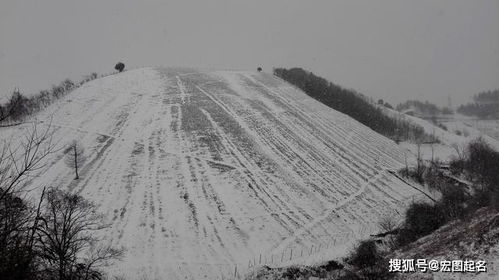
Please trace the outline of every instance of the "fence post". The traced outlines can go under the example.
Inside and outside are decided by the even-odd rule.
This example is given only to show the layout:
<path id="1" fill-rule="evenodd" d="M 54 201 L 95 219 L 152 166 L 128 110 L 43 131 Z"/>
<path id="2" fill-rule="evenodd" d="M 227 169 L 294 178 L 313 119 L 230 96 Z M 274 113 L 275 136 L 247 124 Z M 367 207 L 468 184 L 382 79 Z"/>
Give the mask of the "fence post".
<path id="1" fill-rule="evenodd" d="M 309 254 L 309 256 L 312 254 L 313 246 L 312 244 Z"/>
<path id="2" fill-rule="evenodd" d="M 281 264 L 283 261 L 284 253 L 284 249 L 282 252 L 281 259 Z"/>
<path id="3" fill-rule="evenodd" d="M 238 278 L 237 277 L 237 265 L 235 265 L 234 275 L 234 279 Z"/>
<path id="4" fill-rule="evenodd" d="M 261 264 L 261 254 L 260 252 L 259 260 L 259 264 Z"/>
<path id="5" fill-rule="evenodd" d="M 292 260 L 293 253 L 293 249 L 291 247 L 290 260 Z"/>

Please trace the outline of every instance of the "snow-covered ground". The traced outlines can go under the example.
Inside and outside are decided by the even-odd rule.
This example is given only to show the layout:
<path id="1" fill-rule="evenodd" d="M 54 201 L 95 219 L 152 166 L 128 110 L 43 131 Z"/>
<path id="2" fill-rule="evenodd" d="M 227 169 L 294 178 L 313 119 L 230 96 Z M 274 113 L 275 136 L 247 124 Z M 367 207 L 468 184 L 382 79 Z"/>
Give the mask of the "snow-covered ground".
<path id="1" fill-rule="evenodd" d="M 55 186 L 76 191 L 97 204 L 111 226 L 103 235 L 109 242 L 126 248 L 125 258 L 108 269 L 112 274 L 129 279 L 218 279 L 235 272 L 243 274 L 251 262 L 277 263 L 293 249 L 296 262 L 323 258 L 346 251 L 349 244 L 376 231 L 379 218 L 388 215 L 402 215 L 409 202 L 423 197 L 421 190 L 405 183 L 389 172 L 404 167 L 404 149 L 345 115 L 326 107 L 290 85 L 268 74 L 252 72 L 222 71 L 204 71 L 175 68 L 141 68 L 92 81 L 75 90 L 36 116 L 40 127 L 51 122 L 60 146 L 77 138 L 85 147 L 88 159 L 81 171 L 81 180 L 73 180 L 73 171 L 64 165 L 62 151 L 48 160 L 49 168 L 35 182 L 37 186 Z M 0 129 L 0 139 L 15 139 L 31 124 Z M 304 251 L 306 256 L 295 255 Z"/>
<path id="2" fill-rule="evenodd" d="M 424 129 L 427 134 L 434 135 L 440 140 L 440 144 L 421 144 L 421 151 L 422 157 L 426 160 L 437 160 L 447 161 L 457 155 L 456 148 L 461 152 L 469 142 L 481 137 L 489 144 L 497 150 L 499 150 L 499 120 L 478 120 L 457 114 L 440 122 L 448 129 L 446 130 L 426 120 L 416 117 L 408 115 L 380 106 L 387 115 L 397 118 L 403 119 L 420 126 Z M 400 144 L 406 151 L 407 156 L 409 163 L 414 163 L 416 158 L 417 150 L 417 146 L 413 143 L 404 142 Z"/>

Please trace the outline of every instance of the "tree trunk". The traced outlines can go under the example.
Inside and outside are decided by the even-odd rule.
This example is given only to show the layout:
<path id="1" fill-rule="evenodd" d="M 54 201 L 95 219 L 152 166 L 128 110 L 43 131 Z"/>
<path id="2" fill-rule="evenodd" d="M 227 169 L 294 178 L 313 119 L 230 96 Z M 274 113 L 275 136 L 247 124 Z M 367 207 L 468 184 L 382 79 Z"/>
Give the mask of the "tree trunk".
<path id="1" fill-rule="evenodd" d="M 64 261 L 61 256 L 58 256 L 62 259 L 59 260 L 59 280 L 65 280 L 64 273 Z"/>
<path id="2" fill-rule="evenodd" d="M 76 144 L 73 149 L 74 149 L 74 157 L 75 171 L 76 175 L 75 179 L 77 180 L 79 179 L 78 170 L 78 156 Z"/>

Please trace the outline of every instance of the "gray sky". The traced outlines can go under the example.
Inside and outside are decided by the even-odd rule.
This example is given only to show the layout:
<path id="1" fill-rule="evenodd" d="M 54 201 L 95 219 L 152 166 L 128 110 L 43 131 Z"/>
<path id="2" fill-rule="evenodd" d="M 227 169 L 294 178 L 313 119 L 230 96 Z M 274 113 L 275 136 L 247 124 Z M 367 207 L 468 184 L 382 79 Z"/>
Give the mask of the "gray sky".
<path id="1" fill-rule="evenodd" d="M 499 88 L 499 1 L 466 0 L 362 1 L 318 1 L 288 0 L 236 1 L 232 0 L 204 1 L 154 1 L 110 0 L 90 1 L 48 0 L 44 1 L 0 0 L 0 95 L 10 91 L 16 86 L 28 93 L 43 89 L 68 77 L 76 80 L 92 72 L 104 73 L 112 71 L 116 61 L 123 61 L 128 67 L 151 66 L 187 66 L 222 69 L 255 69 L 260 65 L 270 72 L 273 66 L 303 67 L 340 85 L 357 90 L 375 98 L 383 98 L 395 104 L 408 99 L 430 100 L 445 105 L 450 94 L 455 104 L 480 91 Z"/>

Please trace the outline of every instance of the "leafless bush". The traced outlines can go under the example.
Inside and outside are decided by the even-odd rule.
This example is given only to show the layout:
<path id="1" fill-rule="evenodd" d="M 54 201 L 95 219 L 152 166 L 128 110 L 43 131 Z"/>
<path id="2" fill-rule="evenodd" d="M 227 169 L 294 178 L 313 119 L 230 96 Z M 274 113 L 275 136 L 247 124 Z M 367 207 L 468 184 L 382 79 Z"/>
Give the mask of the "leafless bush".
<path id="1" fill-rule="evenodd" d="M 98 269 L 112 260 L 121 256 L 121 251 L 109 246 L 97 246 L 98 239 L 94 235 L 96 231 L 106 227 L 102 223 L 102 217 L 96 214 L 95 207 L 81 196 L 56 189 L 50 189 L 47 193 L 43 212 L 40 218 L 40 223 L 37 232 L 37 250 L 42 260 L 44 272 L 56 279 L 100 279 L 103 275 Z"/>
<path id="2" fill-rule="evenodd" d="M 0 148 L 0 201 L 8 194 L 13 195 L 22 190 L 25 184 L 33 175 L 46 167 L 44 160 L 52 153 L 55 152 L 55 144 L 53 141 L 53 132 L 50 123 L 45 130 L 40 130 L 35 123 L 21 139 L 16 139 L 17 145 L 13 145 L 5 140 Z"/>
<path id="3" fill-rule="evenodd" d="M 393 215 L 390 215 L 382 217 L 378 223 L 378 226 L 383 235 L 386 236 L 386 241 L 387 245 L 391 248 L 394 248 L 396 245 L 396 234 L 398 230 L 399 225 L 396 219 Z"/>

